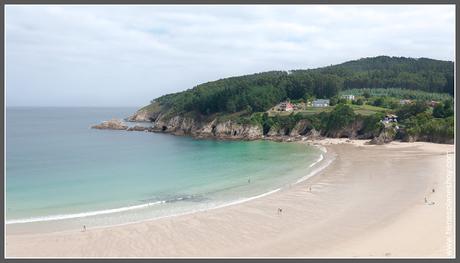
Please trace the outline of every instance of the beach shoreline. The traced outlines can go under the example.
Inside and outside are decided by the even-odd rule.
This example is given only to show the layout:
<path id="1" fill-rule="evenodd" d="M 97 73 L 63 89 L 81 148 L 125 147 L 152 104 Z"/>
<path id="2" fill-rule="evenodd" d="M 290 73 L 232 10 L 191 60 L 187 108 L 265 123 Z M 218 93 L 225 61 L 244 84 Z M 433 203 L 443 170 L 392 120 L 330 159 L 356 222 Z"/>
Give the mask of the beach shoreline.
<path id="1" fill-rule="evenodd" d="M 315 168 L 300 178 L 296 181 L 287 182 L 285 185 L 275 189 L 267 189 L 267 191 L 257 195 L 233 200 L 209 207 L 178 213 L 138 220 L 130 221 L 122 223 L 93 226 L 90 229 L 100 229 L 123 226 L 174 217 L 188 215 L 195 213 L 208 211 L 210 210 L 224 208 L 228 206 L 237 205 L 275 193 L 283 189 L 304 181 L 316 175 L 330 164 L 334 158 L 328 158 L 324 161 L 327 151 L 325 147 L 320 145 L 305 141 L 296 140 L 289 142 L 305 145 L 319 149 L 321 153 L 318 159 L 309 166 L 309 168 Z M 121 212 L 150 206 L 164 203 L 167 201 L 158 201 L 151 203 L 146 203 L 127 207 L 106 209 L 107 210 L 93 211 L 84 213 L 64 215 L 50 216 L 49 219 L 45 217 L 41 218 L 23 219 L 11 220 L 9 224 L 7 220 L 4 225 L 9 225 L 9 229 L 22 229 L 18 234 L 15 230 L 9 232 L 14 235 L 29 234 L 35 235 L 39 234 L 60 233 L 71 233 L 81 229 L 70 228 L 50 229 L 46 228 L 39 232 L 33 230 L 34 226 L 30 226 L 31 223 L 36 223 L 40 224 L 44 223 L 48 224 L 54 222 L 58 224 L 63 220 L 76 219 L 83 217 L 87 217 L 96 216 L 100 214 L 107 214 L 113 211 L 117 211 Z M 27 225 L 27 231 L 20 227 L 23 223 Z M 273 142 L 285 143 L 288 141 L 275 141 L 269 140 Z M 39 224 L 34 227 L 42 228 Z"/>
<path id="2" fill-rule="evenodd" d="M 445 217 L 446 201 L 439 197 L 446 191 L 440 182 L 448 169 L 442 169 L 439 165 L 439 159 L 448 156 L 447 152 L 453 152 L 453 145 L 422 143 L 401 143 L 393 142 L 388 145 L 366 145 L 367 140 L 329 139 L 315 141 L 301 141 L 304 143 L 327 148 L 326 158 L 319 163 L 319 167 L 335 155 L 339 159 L 327 166 L 315 176 L 288 187 L 256 199 L 223 207 L 176 216 L 96 229 L 89 228 L 86 232 L 72 231 L 64 233 L 34 234 L 15 235 L 6 233 L 6 257 L 111 257 L 115 256 L 130 257 L 261 257 L 269 256 L 298 257 L 336 256 L 340 257 L 407 256 L 449 256 L 439 243 L 442 238 L 437 238 L 435 252 L 428 249 L 417 251 L 417 244 L 409 249 L 382 248 L 392 252 L 377 252 L 376 248 L 360 248 L 363 240 L 368 244 L 378 243 L 385 239 L 387 234 L 381 230 L 396 228 L 408 217 L 425 213 L 426 207 L 419 207 L 423 200 L 422 196 L 436 182 L 437 190 L 433 198 L 435 205 L 429 206 L 437 209 L 436 225 L 429 230 L 445 227 L 438 217 Z M 370 162 L 363 166 L 361 158 L 371 161 L 372 154 L 376 156 L 387 155 L 389 159 L 382 165 L 390 170 L 395 162 L 399 164 L 401 170 L 406 169 L 409 178 L 396 178 L 395 183 L 382 177 L 378 180 L 369 180 L 369 173 L 372 169 L 379 170 L 380 163 Z M 374 211 L 369 203 L 361 201 L 356 192 L 368 194 L 371 189 L 381 191 L 381 196 L 374 201 L 388 207 L 388 212 L 380 218 L 374 218 L 368 209 Z M 395 198 L 378 188 L 379 183 L 395 188 L 393 195 L 406 198 L 394 209 L 385 198 Z M 422 170 L 435 173 L 423 177 L 409 193 L 404 193 L 400 187 L 410 185 Z M 288 244 L 279 246 L 281 240 L 302 242 L 313 246 L 306 250 L 304 246 L 298 249 Z M 327 222 L 333 223 L 343 219 L 349 224 L 344 227 L 343 234 L 336 224 L 328 226 Z M 365 216 L 349 214 L 357 207 L 364 207 Z M 350 170 L 354 161 L 351 157 L 355 155 L 357 163 L 364 167 Z M 257 242 L 257 236 L 264 233 L 270 237 L 262 242 Z M 376 171 L 376 176 L 389 177 L 385 170 Z M 317 233 L 322 229 L 330 230 L 313 238 L 310 234 Z M 367 226 L 360 230 L 354 221 L 358 221 Z M 362 233 L 364 229 L 372 229 L 373 235 Z M 406 168 L 399 158 L 408 158 Z M 433 215 L 426 215 L 428 222 L 433 223 Z M 319 223 L 311 218 L 322 219 L 327 223 Z M 343 214 L 338 216 L 332 213 L 343 210 Z M 326 244 L 336 249 L 323 249 Z M 297 232 L 304 233 L 306 237 L 298 236 Z M 277 207 L 282 208 L 282 213 L 276 211 Z M 284 222 L 280 222 L 280 218 L 287 218 Z M 244 245 L 245 241 L 253 246 Z M 344 202 L 344 196 L 350 203 Z M 425 167 L 418 167 L 425 162 Z M 300 231 L 292 232 L 297 227 Z M 344 239 L 348 245 L 343 246 Z M 414 159 L 412 155 L 420 156 Z M 437 232 L 433 230 L 435 237 Z"/>

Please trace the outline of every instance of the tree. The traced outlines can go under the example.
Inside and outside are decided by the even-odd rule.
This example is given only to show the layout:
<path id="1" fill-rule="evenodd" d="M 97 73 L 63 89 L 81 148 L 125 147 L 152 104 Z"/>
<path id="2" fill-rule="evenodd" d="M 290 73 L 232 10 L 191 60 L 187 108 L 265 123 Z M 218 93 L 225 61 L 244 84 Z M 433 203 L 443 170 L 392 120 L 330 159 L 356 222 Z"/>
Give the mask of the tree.
<path id="1" fill-rule="evenodd" d="M 236 104 L 233 99 L 229 100 L 228 99 L 226 106 L 226 110 L 227 112 L 232 113 L 236 112 Z"/>
<path id="2" fill-rule="evenodd" d="M 453 104 L 453 100 L 446 100 L 444 103 L 444 117 L 446 117 L 453 116 L 454 114 Z"/>
<path id="3" fill-rule="evenodd" d="M 330 131 L 334 131 L 345 127 L 354 121 L 355 117 L 355 113 L 351 107 L 345 104 L 338 104 L 331 112 L 329 117 L 329 121 L 327 123 L 327 130 Z"/>
<path id="4" fill-rule="evenodd" d="M 420 113 L 422 113 L 426 111 L 428 107 L 425 103 L 421 101 L 418 101 L 414 104 L 407 104 L 397 111 L 397 113 L 399 120 L 403 120 L 416 115 Z"/>
<path id="5" fill-rule="evenodd" d="M 378 98 L 374 100 L 373 105 L 374 106 L 383 106 L 384 102 L 384 98 L 380 97 L 378 97 Z"/>
<path id="6" fill-rule="evenodd" d="M 433 117 L 438 118 L 444 118 L 445 116 L 445 114 L 444 105 L 440 103 L 436 105 L 433 109 L 433 114 L 432 112 Z"/>
<path id="7" fill-rule="evenodd" d="M 338 103 L 339 99 L 337 96 L 333 96 L 335 97 L 330 98 L 330 104 L 328 105 L 333 106 L 334 106 Z"/>
<path id="8" fill-rule="evenodd" d="M 364 100 L 362 98 L 358 98 L 355 102 L 356 105 L 363 105 L 364 104 Z"/>
<path id="9" fill-rule="evenodd" d="M 262 121 L 263 133 L 264 135 L 268 133 L 271 128 L 274 124 L 274 121 L 270 118 L 269 118 L 267 113 L 264 113 L 262 117 Z"/>

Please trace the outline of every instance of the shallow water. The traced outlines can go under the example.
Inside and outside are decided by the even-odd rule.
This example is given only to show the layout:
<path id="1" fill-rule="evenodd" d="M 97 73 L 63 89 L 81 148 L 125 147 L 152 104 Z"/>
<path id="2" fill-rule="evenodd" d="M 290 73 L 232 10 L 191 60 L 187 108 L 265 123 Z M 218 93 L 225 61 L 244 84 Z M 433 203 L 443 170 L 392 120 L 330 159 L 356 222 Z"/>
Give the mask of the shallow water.
<path id="1" fill-rule="evenodd" d="M 6 133 L 6 223 L 18 229 L 37 226 L 55 226 L 58 221 L 61 229 L 76 228 L 83 225 L 98 226 L 119 224 L 205 209 L 240 201 L 272 191 L 297 181 L 312 169 L 311 164 L 318 160 L 321 153 L 318 149 L 295 143 L 280 143 L 264 141 L 236 141 L 196 140 L 191 138 L 152 133 L 100 130 L 90 129 L 90 126 L 112 118 L 123 118 L 134 112 L 135 108 L 7 108 Z"/>

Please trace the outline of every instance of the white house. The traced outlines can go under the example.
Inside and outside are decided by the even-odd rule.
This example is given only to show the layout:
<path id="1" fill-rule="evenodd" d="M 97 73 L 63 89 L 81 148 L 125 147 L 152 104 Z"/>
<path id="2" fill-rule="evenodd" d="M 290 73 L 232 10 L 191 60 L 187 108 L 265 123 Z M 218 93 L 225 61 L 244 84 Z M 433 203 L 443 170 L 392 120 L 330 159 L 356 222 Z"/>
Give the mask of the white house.
<path id="1" fill-rule="evenodd" d="M 397 122 L 397 120 L 398 116 L 390 114 L 386 115 L 382 121 L 384 123 Z"/>
<path id="2" fill-rule="evenodd" d="M 352 101 L 355 100 L 355 96 L 353 95 L 342 95 L 341 97 L 348 100 Z"/>
<path id="3" fill-rule="evenodd" d="M 317 99 L 319 100 L 315 100 L 312 102 L 312 106 L 315 107 L 328 107 L 330 103 L 330 100 L 328 99 Z"/>

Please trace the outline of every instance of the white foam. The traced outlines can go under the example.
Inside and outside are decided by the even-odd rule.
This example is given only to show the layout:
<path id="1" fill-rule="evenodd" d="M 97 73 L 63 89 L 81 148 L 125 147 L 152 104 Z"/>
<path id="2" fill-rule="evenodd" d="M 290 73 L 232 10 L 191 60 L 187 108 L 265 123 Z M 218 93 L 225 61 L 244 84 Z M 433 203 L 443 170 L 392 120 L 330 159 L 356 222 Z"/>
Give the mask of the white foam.
<path id="1" fill-rule="evenodd" d="M 238 200 L 223 204 L 222 205 L 214 206 L 212 209 L 220 208 L 233 205 L 242 203 L 259 198 L 272 194 L 281 190 L 281 188 L 277 188 L 277 189 L 271 191 L 255 196 Z"/>
<path id="2" fill-rule="evenodd" d="M 309 168 L 313 167 L 315 165 L 321 161 L 322 161 L 324 157 L 323 158 L 323 154 L 321 154 L 317 160 L 309 166 Z"/>
<path id="3" fill-rule="evenodd" d="M 110 228 L 111 227 L 118 226 L 122 226 L 129 225 L 161 219 L 181 216 L 193 214 L 199 212 L 203 212 L 234 205 L 244 203 L 248 201 L 267 196 L 281 190 L 281 187 L 276 189 L 259 195 L 246 198 L 218 205 L 212 205 L 209 207 L 193 210 L 184 212 L 161 216 L 145 219 L 123 223 L 111 225 L 92 227 L 92 229 Z"/>
<path id="4" fill-rule="evenodd" d="M 323 165 L 312 171 L 310 173 L 303 177 L 298 180 L 295 184 L 297 184 L 304 181 L 313 176 L 317 174 L 329 165 L 335 159 L 331 158 Z M 323 160 L 324 158 L 323 154 L 321 154 L 317 161 L 310 165 L 310 168 L 314 166 Z M 326 152 L 326 150 L 324 147 L 324 151 Z"/>
<path id="5" fill-rule="evenodd" d="M 125 207 L 111 209 L 87 212 L 72 214 L 54 215 L 42 217 L 35 217 L 31 218 L 19 219 L 6 220 L 5 224 L 14 224 L 27 223 L 47 221 L 51 221 L 67 219 L 72 219 L 100 215 L 115 213 L 123 212 L 133 210 L 145 208 L 154 205 L 165 203 L 165 201 L 159 201 L 155 202 L 147 203 L 144 204 Z"/>

